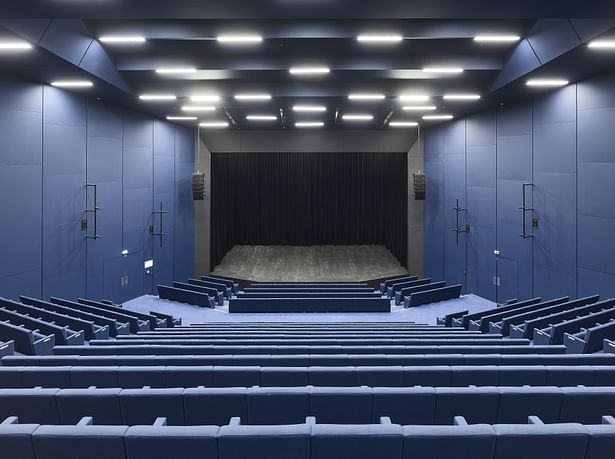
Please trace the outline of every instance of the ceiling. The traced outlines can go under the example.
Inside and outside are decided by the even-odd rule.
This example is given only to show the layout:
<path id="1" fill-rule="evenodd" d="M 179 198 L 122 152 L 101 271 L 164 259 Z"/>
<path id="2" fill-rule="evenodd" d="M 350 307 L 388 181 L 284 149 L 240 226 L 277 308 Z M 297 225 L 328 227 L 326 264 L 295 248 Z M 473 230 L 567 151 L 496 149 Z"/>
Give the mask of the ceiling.
<path id="1" fill-rule="evenodd" d="M 230 129 L 295 129 L 297 122 L 322 122 L 328 129 L 391 129 L 389 122 L 415 122 L 426 126 L 443 121 L 422 119 L 426 115 L 462 116 L 498 104 L 504 104 L 536 96 L 545 90 L 526 87 L 526 80 L 537 77 L 562 78 L 573 82 L 610 69 L 615 63 L 615 51 L 597 51 L 586 47 L 591 40 L 614 37 L 615 19 L 606 18 L 604 13 L 611 11 L 615 18 L 615 6 L 607 2 L 585 2 L 582 12 L 578 2 L 506 2 L 476 0 L 464 2 L 440 0 L 425 2 L 381 0 L 377 2 L 341 0 L 194 1 L 78 0 L 23 0 L 0 11 L 0 41 L 24 40 L 34 47 L 22 52 L 0 53 L 0 67 L 45 83 L 57 80 L 75 79 L 92 81 L 93 87 L 73 90 L 161 117 L 197 117 L 177 122 L 195 126 L 200 122 L 225 122 Z M 259 43 L 220 43 L 215 37 L 230 34 L 252 34 L 263 38 Z M 356 38 L 364 34 L 394 35 L 402 38 L 398 42 L 364 43 Z M 146 42 L 129 44 L 100 42 L 102 36 L 141 36 Z M 329 73 L 314 75 L 293 75 L 288 69 L 307 66 L 326 67 Z M 520 39 L 507 42 L 477 42 L 473 38 L 484 35 L 514 35 Z M 247 93 L 271 95 L 271 100 L 239 101 L 234 96 Z M 295 105 L 325 106 L 325 112 L 302 113 L 292 110 Z M 177 96 L 172 100 L 144 101 L 138 97 L 145 94 L 165 94 Z M 460 68 L 464 71 L 456 74 L 425 72 L 426 67 Z M 451 94 L 481 95 L 478 100 L 452 100 L 442 97 Z M 216 106 L 214 111 L 186 112 L 184 106 Z M 357 94 L 381 95 L 382 99 L 365 101 L 348 98 Z M 191 96 L 218 96 L 216 101 L 192 102 Z M 400 96 L 427 95 L 429 99 L 402 101 Z M 191 69 L 180 73 L 160 74 L 156 69 Z M 403 110 L 404 106 L 433 106 L 432 110 Z M 586 17 L 596 8 L 602 10 L 601 20 Z M 370 115 L 370 120 L 347 120 L 348 115 Z M 269 120 L 249 120 L 253 116 L 273 117 Z"/>

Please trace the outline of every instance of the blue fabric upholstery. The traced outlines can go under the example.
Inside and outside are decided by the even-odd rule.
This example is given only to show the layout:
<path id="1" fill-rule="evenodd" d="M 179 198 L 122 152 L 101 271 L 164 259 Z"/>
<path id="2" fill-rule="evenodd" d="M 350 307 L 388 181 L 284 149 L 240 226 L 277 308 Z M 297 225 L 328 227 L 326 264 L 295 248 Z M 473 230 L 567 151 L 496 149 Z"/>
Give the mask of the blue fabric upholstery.
<path id="1" fill-rule="evenodd" d="M 99 388 L 94 390 L 90 389 L 62 389 L 57 392 L 56 400 L 61 424 L 77 424 L 81 418 L 85 416 L 92 417 L 95 424 L 100 425 L 122 425 L 122 417 L 119 399 L 120 389 L 114 388 Z"/>
<path id="2" fill-rule="evenodd" d="M 494 459 L 543 459 L 547 457 L 562 459 L 584 459 L 589 437 L 587 430 L 580 424 L 523 425 L 498 425 L 493 426 L 496 433 L 496 443 Z"/>
<path id="3" fill-rule="evenodd" d="M 22 423 L 43 424 L 59 424 L 60 420 L 55 400 L 58 389 L 42 389 L 8 389 L 0 390 L 0 421 L 11 416 L 17 416 Z"/>
<path id="4" fill-rule="evenodd" d="M 57 459 L 75 455 L 77 451 L 79 459 L 126 459 L 124 443 L 124 435 L 127 430 L 127 426 L 51 426 L 45 425 L 40 427 L 33 433 L 32 438 L 37 459 Z"/>
<path id="5" fill-rule="evenodd" d="M 393 423 L 402 425 L 421 424 L 433 424 L 436 402 L 436 389 L 425 387 L 403 387 L 398 388 L 388 387 L 378 387 L 373 389 L 373 395 L 372 422 L 377 423 L 381 417 L 386 416 L 390 418 Z"/>
<path id="6" fill-rule="evenodd" d="M 160 417 L 166 417 L 169 425 L 184 425 L 185 418 L 184 414 L 183 389 L 172 389 L 128 389 L 121 391 L 119 398 L 123 421 L 124 425 L 153 424 L 156 419 Z"/>
<path id="7" fill-rule="evenodd" d="M 219 428 L 214 426 L 175 427 L 171 426 L 133 426 L 128 429 L 125 435 L 126 450 L 128 459 L 168 459 L 172 458 L 191 459 L 218 459 L 218 450 L 217 437 Z"/>
<path id="8" fill-rule="evenodd" d="M 248 424 L 259 425 L 284 424 L 294 424 L 301 423 L 310 414 L 310 396 L 308 387 L 298 387 L 292 388 L 252 388 L 248 390 L 247 403 L 247 418 Z"/>
<path id="9" fill-rule="evenodd" d="M 404 440 L 403 459 L 441 459 L 445 458 L 466 459 L 493 459 L 495 447 L 495 434 L 492 426 L 482 425 L 456 426 L 448 425 L 446 426 L 403 426 L 403 432 Z"/>
<path id="10" fill-rule="evenodd" d="M 580 422 L 590 424 L 599 424 L 602 416 L 615 414 L 615 392 L 612 387 L 568 387 L 562 389 L 564 395 L 561 408 L 560 417 L 560 422 Z"/>
<path id="11" fill-rule="evenodd" d="M 371 414 L 372 400 L 371 389 L 366 387 L 340 388 L 333 388 L 315 387 L 310 389 L 310 416 L 316 417 L 317 422 L 326 423 L 349 423 L 366 424 L 371 422 L 372 412 Z"/>
<path id="12" fill-rule="evenodd" d="M 240 417 L 246 420 L 248 419 L 247 388 L 190 388 L 184 390 L 184 404 L 186 424 L 191 425 L 221 425 L 228 424 L 232 417 Z"/>
<path id="13" fill-rule="evenodd" d="M 218 441 L 219 451 L 219 459 L 310 459 L 310 425 L 306 424 L 299 425 L 273 426 L 246 426 L 240 425 L 221 426 L 219 433 Z"/>
<path id="14" fill-rule="evenodd" d="M 613 457 L 613 451 L 615 451 L 615 425 L 611 424 L 604 424 L 602 425 L 589 425 L 585 426 L 589 433 L 589 441 L 585 457 L 585 459 L 609 459 Z"/>
<path id="15" fill-rule="evenodd" d="M 351 425 L 338 425 L 314 424 L 311 430 L 311 457 L 321 459 L 371 459 L 376 458 L 401 459 L 402 455 L 403 439 L 401 426 L 393 424 Z"/>
<path id="16" fill-rule="evenodd" d="M 527 422 L 528 416 L 537 416 L 547 423 L 554 423 L 558 421 L 561 406 L 563 398 L 563 394 L 561 388 L 551 387 L 499 387 L 499 401 L 496 422 L 501 424 L 508 423 L 517 423 L 521 424 Z"/>
<path id="17" fill-rule="evenodd" d="M 499 395 L 498 388 L 494 387 L 468 388 L 448 388 L 442 387 L 436 389 L 436 393 L 437 399 L 434 420 L 434 424 L 447 425 L 452 424 L 455 416 L 464 416 L 469 423 L 494 423 L 497 418 Z"/>
<path id="18" fill-rule="evenodd" d="M 3 459 L 37 459 L 34 450 L 32 439 L 32 433 L 40 426 L 37 424 L 14 424 L 0 423 L 0 451 Z"/>

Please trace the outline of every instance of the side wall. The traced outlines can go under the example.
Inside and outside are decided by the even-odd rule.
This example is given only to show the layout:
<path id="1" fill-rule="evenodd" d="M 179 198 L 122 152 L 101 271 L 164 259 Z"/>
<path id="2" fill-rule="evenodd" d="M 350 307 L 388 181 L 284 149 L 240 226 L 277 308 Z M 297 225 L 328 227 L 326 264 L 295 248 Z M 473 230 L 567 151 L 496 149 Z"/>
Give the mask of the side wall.
<path id="1" fill-rule="evenodd" d="M 194 160 L 194 139 L 192 131 L 69 92 L 27 81 L 2 77 L 0 81 L 0 228 L 0 296 L 12 297 L 22 294 L 46 298 L 53 296 L 101 298 L 123 301 L 145 293 L 153 293 L 157 284 L 192 275 L 194 268 L 193 231 L 193 212 L 190 184 Z M 84 211 L 94 207 L 94 187 L 86 188 L 87 183 L 96 185 L 97 201 L 97 232 L 101 237 L 96 240 L 85 237 L 94 234 L 93 215 Z M 159 233 L 160 218 L 152 212 L 159 210 L 161 201 L 165 210 L 162 247 L 158 237 L 150 235 L 150 225 Z M 144 268 L 145 260 L 155 260 L 152 271 Z M 83 219 L 88 220 L 88 229 L 82 229 Z"/>
<path id="2" fill-rule="evenodd" d="M 551 297 L 565 295 L 576 297 L 598 292 L 604 297 L 615 296 L 615 208 L 612 198 L 615 194 L 615 131 L 611 122 L 615 117 L 615 75 L 604 75 L 549 93 L 531 103 L 502 107 L 431 129 L 425 135 L 425 165 L 428 186 L 425 213 L 425 272 L 431 278 L 464 283 L 465 290 L 497 301 L 535 296 Z M 451 240 L 455 221 L 453 208 L 457 197 L 465 211 L 460 212 L 460 226 L 470 225 L 470 234 L 460 234 L 459 244 Z M 527 210 L 525 221 L 527 238 L 522 238 L 523 224 L 523 184 L 527 184 L 525 194 Z M 465 167 L 453 157 L 456 153 L 465 160 Z M 455 146 L 447 145 L 446 138 L 455 137 Z M 465 138 L 457 132 L 465 129 Z"/>

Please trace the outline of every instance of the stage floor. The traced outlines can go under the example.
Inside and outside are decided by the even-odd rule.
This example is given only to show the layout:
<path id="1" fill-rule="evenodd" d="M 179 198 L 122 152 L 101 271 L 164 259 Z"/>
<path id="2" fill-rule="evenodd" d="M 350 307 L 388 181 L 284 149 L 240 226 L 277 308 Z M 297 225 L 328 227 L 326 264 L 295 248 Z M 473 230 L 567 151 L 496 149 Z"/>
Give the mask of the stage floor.
<path id="1" fill-rule="evenodd" d="M 366 245 L 344 246 L 327 245 L 325 246 L 235 246 L 214 269 L 213 274 L 234 278 L 263 282 L 357 282 L 396 276 L 407 274 L 407 270 L 402 266 L 386 247 L 377 245 Z"/>

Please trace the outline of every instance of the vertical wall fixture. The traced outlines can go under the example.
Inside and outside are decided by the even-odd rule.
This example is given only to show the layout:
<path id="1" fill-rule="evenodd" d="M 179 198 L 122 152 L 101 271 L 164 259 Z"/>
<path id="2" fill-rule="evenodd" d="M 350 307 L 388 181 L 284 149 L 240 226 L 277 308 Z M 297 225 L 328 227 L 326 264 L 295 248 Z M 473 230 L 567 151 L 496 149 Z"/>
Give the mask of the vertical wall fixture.
<path id="1" fill-rule="evenodd" d="M 465 229 L 460 229 L 459 226 L 459 213 L 461 212 L 465 212 L 468 210 L 460 207 L 459 203 L 459 199 L 456 199 L 456 204 L 454 208 L 451 209 L 456 212 L 456 224 L 454 229 L 452 229 L 456 234 L 456 243 L 459 244 L 459 235 L 460 233 L 464 233 L 466 234 L 470 232 L 469 225 L 465 225 Z"/>
<path id="2" fill-rule="evenodd" d="M 86 238 L 96 240 L 102 237 L 97 233 L 97 214 L 100 209 L 97 205 L 97 184 L 86 184 L 86 203 L 87 199 L 88 190 L 91 189 L 93 190 L 93 208 L 90 209 L 87 205 L 85 210 L 86 216 L 85 224 L 82 223 L 82 228 L 84 225 L 87 230 L 88 220 L 87 215 L 92 214 L 93 216 L 93 234 L 86 234 Z"/>
<path id="3" fill-rule="evenodd" d="M 160 210 L 153 212 L 153 215 L 159 215 L 159 231 L 155 233 L 155 228 L 153 224 L 149 226 L 150 230 L 150 233 L 152 236 L 159 237 L 160 247 L 163 247 L 163 237 L 167 235 L 163 230 L 163 214 L 169 213 L 163 209 L 163 204 L 164 203 L 160 202 Z"/>
<path id="4" fill-rule="evenodd" d="M 532 207 L 528 207 L 526 203 L 526 188 L 533 186 L 533 183 L 524 183 L 522 186 L 522 206 L 518 209 L 522 211 L 522 232 L 521 237 L 524 239 L 531 238 L 535 237 L 531 234 L 527 234 L 526 216 L 527 212 L 533 212 L 535 209 Z M 535 220 L 533 218 L 533 226 Z"/>

